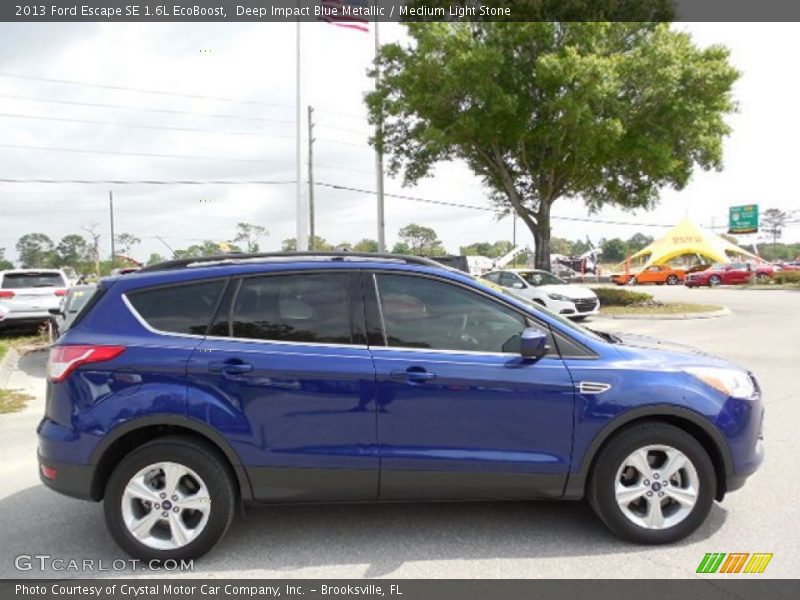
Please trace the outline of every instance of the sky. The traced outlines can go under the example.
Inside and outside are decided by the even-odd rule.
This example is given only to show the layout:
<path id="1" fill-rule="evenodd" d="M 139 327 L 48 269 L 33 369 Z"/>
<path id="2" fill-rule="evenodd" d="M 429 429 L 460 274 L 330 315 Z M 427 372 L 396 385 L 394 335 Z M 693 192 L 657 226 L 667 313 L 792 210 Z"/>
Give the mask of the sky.
<path id="1" fill-rule="evenodd" d="M 0 24 L 0 179 L 231 180 L 295 180 L 295 25 L 275 23 L 116 23 L 4 24 Z M 733 92 L 739 111 L 728 119 L 734 131 L 725 142 L 725 168 L 720 172 L 697 172 L 683 191 L 664 190 L 656 210 L 629 212 L 605 208 L 595 219 L 619 222 L 614 224 L 558 219 L 588 217 L 580 201 L 558 200 L 553 209 L 553 236 L 575 239 L 627 238 L 640 231 L 655 237 L 686 216 L 705 226 L 724 226 L 730 205 L 757 203 L 762 208 L 800 209 L 800 196 L 795 188 L 800 121 L 797 117 L 800 75 L 792 64 L 800 52 L 800 23 L 681 23 L 674 26 L 689 31 L 701 47 L 720 42 L 732 50 L 732 62 L 743 73 Z M 206 240 L 230 240 L 239 221 L 266 226 L 270 235 L 259 241 L 263 250 L 279 249 L 283 239 L 295 236 L 295 185 L 105 185 L 0 183 L 0 246 L 11 260 L 16 260 L 15 242 L 23 233 L 42 232 L 55 241 L 95 223 L 104 256 L 109 253 L 108 193 L 114 191 L 116 233 L 129 232 L 143 241 L 130 253 L 140 260 Z M 314 177 L 319 182 L 375 190 L 374 154 L 366 142 L 370 133 L 362 96 L 373 86 L 366 74 L 374 53 L 373 35 L 320 23 L 307 24 L 307 103 L 314 107 Z M 496 219 L 491 212 L 431 205 L 403 199 L 386 198 L 386 245 L 393 246 L 400 228 L 414 221 L 434 228 L 450 253 L 471 242 L 512 239 L 513 218 Z M 316 233 L 333 243 L 376 237 L 376 196 L 316 186 Z M 438 165 L 433 176 L 408 189 L 398 180 L 386 178 L 386 192 L 488 207 L 488 194 L 465 165 L 455 162 Z M 381 24 L 381 42 L 406 40 L 404 29 L 396 24 Z M 786 228 L 784 241 L 800 241 L 800 223 Z M 518 222 L 517 243 L 532 244 L 531 234 Z"/>

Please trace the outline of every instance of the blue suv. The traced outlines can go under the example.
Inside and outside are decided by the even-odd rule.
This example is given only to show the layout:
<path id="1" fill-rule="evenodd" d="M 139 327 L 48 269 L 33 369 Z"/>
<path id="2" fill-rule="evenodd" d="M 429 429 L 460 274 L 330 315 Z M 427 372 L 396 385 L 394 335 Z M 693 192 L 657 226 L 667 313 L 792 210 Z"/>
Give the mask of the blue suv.
<path id="1" fill-rule="evenodd" d="M 198 557 L 222 537 L 240 503 L 333 502 L 587 498 L 602 521 L 618 536 L 637 543 L 669 543 L 690 534 L 706 519 L 713 501 L 740 487 L 761 463 L 763 406 L 758 385 L 749 371 L 698 351 L 640 337 L 621 337 L 584 328 L 491 284 L 421 258 L 353 253 L 298 253 L 215 257 L 168 262 L 104 281 L 50 351 L 45 415 L 38 428 L 40 475 L 46 485 L 67 495 L 102 501 L 111 536 L 131 555 L 150 560 Z"/>

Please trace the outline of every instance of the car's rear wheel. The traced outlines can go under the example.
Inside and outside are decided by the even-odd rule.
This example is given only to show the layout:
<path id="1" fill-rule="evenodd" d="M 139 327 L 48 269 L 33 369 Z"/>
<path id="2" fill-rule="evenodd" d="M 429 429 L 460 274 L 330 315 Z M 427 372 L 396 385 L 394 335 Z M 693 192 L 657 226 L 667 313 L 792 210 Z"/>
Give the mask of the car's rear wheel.
<path id="1" fill-rule="evenodd" d="M 712 287 L 716 287 L 716 286 L 720 285 L 721 281 L 720 277 L 717 275 L 711 275 L 709 279 L 709 285 Z"/>
<path id="2" fill-rule="evenodd" d="M 676 275 L 672 274 L 667 277 L 666 282 L 669 285 L 676 285 L 679 283 L 679 279 Z"/>
<path id="3" fill-rule="evenodd" d="M 766 273 L 758 273 L 757 276 L 757 280 L 762 283 L 766 282 L 770 279 L 769 275 Z"/>
<path id="4" fill-rule="evenodd" d="M 108 482 L 104 502 L 104 509 L 107 526 L 112 536 L 122 549 L 132 556 L 145 560 L 188 559 L 198 557 L 210 550 L 225 533 L 231 522 L 235 506 L 234 487 L 226 466 L 212 449 L 188 437 L 170 436 L 147 443 L 124 458 L 114 470 Z"/>
<path id="5" fill-rule="evenodd" d="M 683 538 L 695 531 L 705 520 L 712 506 L 716 487 L 716 477 L 713 465 L 706 451 L 696 439 L 679 428 L 661 423 L 645 423 L 630 427 L 612 439 L 601 451 L 595 462 L 589 485 L 589 500 L 598 517 L 619 537 L 636 543 L 655 544 L 669 543 Z"/>

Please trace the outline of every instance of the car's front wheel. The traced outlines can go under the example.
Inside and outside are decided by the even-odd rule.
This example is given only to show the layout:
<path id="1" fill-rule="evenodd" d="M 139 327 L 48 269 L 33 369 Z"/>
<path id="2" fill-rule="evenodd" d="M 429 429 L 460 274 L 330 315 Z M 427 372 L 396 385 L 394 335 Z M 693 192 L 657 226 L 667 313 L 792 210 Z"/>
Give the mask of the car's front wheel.
<path id="1" fill-rule="evenodd" d="M 651 422 L 632 426 L 616 436 L 602 449 L 596 460 L 591 474 L 588 493 L 591 505 L 603 522 L 619 537 L 636 543 L 657 544 L 674 542 L 689 535 L 702 524 L 711 509 L 716 490 L 716 477 L 713 465 L 706 451 L 696 439 L 684 431 L 671 425 Z"/>
<path id="2" fill-rule="evenodd" d="M 717 275 L 712 275 L 709 279 L 709 286 L 712 287 L 716 287 L 720 285 L 721 283 L 721 278 Z"/>
<path id="3" fill-rule="evenodd" d="M 217 454 L 210 448 L 188 437 L 171 436 L 154 440 L 140 447 L 124 458 L 114 470 L 108 482 L 104 502 L 104 509 L 107 526 L 112 536 L 122 549 L 132 556 L 145 560 L 188 559 L 198 557 L 210 550 L 228 529 L 234 512 L 235 500 L 233 483 L 227 469 Z"/>
<path id="4" fill-rule="evenodd" d="M 676 285 L 679 283 L 679 279 L 676 275 L 672 274 L 673 275 L 669 275 L 666 281 L 667 285 Z"/>

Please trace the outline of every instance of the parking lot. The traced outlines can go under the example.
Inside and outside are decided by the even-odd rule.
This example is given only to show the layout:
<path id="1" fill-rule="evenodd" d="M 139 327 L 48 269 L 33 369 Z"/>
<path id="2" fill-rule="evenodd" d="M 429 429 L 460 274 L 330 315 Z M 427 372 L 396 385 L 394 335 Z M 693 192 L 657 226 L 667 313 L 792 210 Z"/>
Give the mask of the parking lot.
<path id="1" fill-rule="evenodd" d="M 775 554 L 763 577 L 799 577 L 800 527 L 796 505 L 800 492 L 800 472 L 795 461 L 796 430 L 800 420 L 800 403 L 794 381 L 800 362 L 800 290 L 696 289 L 663 286 L 647 288 L 658 300 L 712 303 L 729 307 L 734 313 L 726 317 L 686 320 L 651 320 L 593 319 L 589 327 L 651 335 L 693 345 L 750 367 L 760 380 L 766 399 L 766 463 L 744 488 L 714 507 L 708 521 L 686 541 L 668 547 L 637 547 L 615 540 L 584 503 L 548 502 L 267 507 L 247 510 L 212 553 L 196 561 L 191 577 L 284 577 L 593 578 L 660 578 L 691 577 L 706 552 L 766 552 Z M 101 506 L 59 496 L 39 484 L 36 469 L 34 428 L 43 410 L 45 352 L 23 356 L 9 386 L 24 389 L 36 397 L 23 412 L 0 415 L 0 516 L 4 538 L 0 553 L 0 577 L 88 577 L 91 573 L 15 569 L 15 557 L 20 554 L 44 554 L 67 560 L 102 559 L 106 566 L 125 557 L 106 533 Z M 144 571 L 103 571 L 102 576 L 142 576 Z"/>

